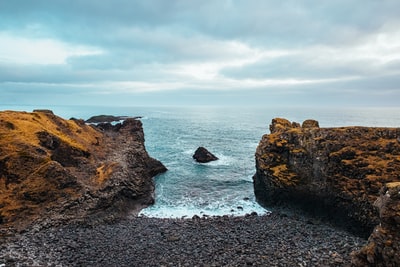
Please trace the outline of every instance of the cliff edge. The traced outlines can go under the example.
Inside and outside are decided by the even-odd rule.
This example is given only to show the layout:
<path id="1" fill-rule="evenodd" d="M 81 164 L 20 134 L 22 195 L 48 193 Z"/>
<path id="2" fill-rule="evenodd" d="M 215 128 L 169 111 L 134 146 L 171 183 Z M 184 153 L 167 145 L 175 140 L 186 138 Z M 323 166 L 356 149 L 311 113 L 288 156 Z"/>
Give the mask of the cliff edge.
<path id="1" fill-rule="evenodd" d="M 141 122 L 135 119 L 128 119 L 116 125 L 102 124 L 95 126 L 85 124 L 83 120 L 65 120 L 46 110 L 38 110 L 31 113 L 25 112 L 6 111 L 0 112 L 0 225 L 12 225 L 18 228 L 23 228 L 33 221 L 46 219 L 57 220 L 64 220 L 88 218 L 114 218 L 153 203 L 154 186 L 152 177 L 167 170 L 162 163 L 150 157 L 144 147 L 144 135 Z"/>

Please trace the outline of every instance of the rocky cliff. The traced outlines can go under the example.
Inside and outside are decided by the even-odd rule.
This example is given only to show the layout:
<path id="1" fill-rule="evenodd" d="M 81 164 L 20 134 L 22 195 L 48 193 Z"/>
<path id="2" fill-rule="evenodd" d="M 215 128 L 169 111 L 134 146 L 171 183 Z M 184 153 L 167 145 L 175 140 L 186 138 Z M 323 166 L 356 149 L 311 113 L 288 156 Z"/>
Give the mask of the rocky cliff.
<path id="1" fill-rule="evenodd" d="M 361 127 L 320 128 L 315 120 L 307 120 L 301 126 L 297 123 L 292 123 L 285 119 L 276 118 L 272 120 L 270 127 L 271 134 L 264 135 L 256 150 L 256 173 L 254 177 L 255 194 L 259 202 L 265 206 L 272 206 L 278 204 L 287 204 L 301 207 L 307 211 L 326 216 L 334 222 L 349 227 L 366 235 L 370 233 L 379 220 L 373 205 L 379 195 L 379 191 L 386 183 L 400 180 L 400 129 Z"/>
<path id="2" fill-rule="evenodd" d="M 398 239 L 400 216 L 398 210 L 400 206 L 400 199 L 391 197 L 390 208 L 383 208 L 389 201 L 381 200 L 381 219 L 373 204 L 378 200 L 380 190 L 387 184 L 400 181 L 400 128 L 345 127 L 333 128 L 319 128 L 318 121 L 308 120 L 301 125 L 297 123 L 292 123 L 285 119 L 277 118 L 272 120 L 270 127 L 271 133 L 263 136 L 256 150 L 256 173 L 253 178 L 256 197 L 259 203 L 266 207 L 281 205 L 298 208 L 327 219 L 354 232 L 366 237 L 371 234 L 374 227 L 380 223 L 385 229 L 384 240 L 380 234 L 379 239 L 372 237 L 371 246 L 378 247 L 389 239 L 396 243 Z M 370 250 L 363 250 L 364 255 L 372 255 Z M 396 247 L 392 249 L 399 254 L 398 242 Z M 382 253 L 378 251 L 376 258 L 381 257 Z M 382 228 L 377 227 L 380 233 Z"/>
<path id="3" fill-rule="evenodd" d="M 39 110 L 31 113 L 8 111 L 0 112 L 0 224 L 7 225 L 12 224 L 22 228 L 34 220 L 46 218 L 57 219 L 75 219 L 92 217 L 96 218 L 105 217 L 112 218 L 153 203 L 154 186 L 152 177 L 167 170 L 162 163 L 150 157 L 144 147 L 144 135 L 141 122 L 135 119 L 127 119 L 121 124 L 100 124 L 96 126 L 88 125 L 81 120 L 65 120 L 46 110 Z"/>

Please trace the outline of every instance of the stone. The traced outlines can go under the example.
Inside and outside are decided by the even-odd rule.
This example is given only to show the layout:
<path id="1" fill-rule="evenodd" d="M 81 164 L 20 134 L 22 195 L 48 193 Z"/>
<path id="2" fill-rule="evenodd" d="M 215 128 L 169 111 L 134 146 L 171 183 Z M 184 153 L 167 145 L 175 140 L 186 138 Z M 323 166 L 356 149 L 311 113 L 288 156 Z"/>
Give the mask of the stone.
<path id="1" fill-rule="evenodd" d="M 141 216 L 124 220 L 112 220 L 91 226 L 72 223 L 65 224 L 19 235 L 0 243 L 0 266 L 6 263 L 7 254 L 16 260 L 11 266 L 165 266 L 326 266 L 350 266 L 350 252 L 352 248 L 357 248 L 366 241 L 329 225 L 307 225 L 305 217 L 292 216 L 282 217 L 277 210 L 268 216 L 211 216 L 207 218 L 185 219 L 164 219 Z M 344 239 L 348 246 L 343 245 Z"/>
<path id="2" fill-rule="evenodd" d="M 193 156 L 193 159 L 200 163 L 206 163 L 212 161 L 218 160 L 218 157 L 217 157 L 210 152 L 205 148 L 203 147 L 198 147 Z"/>

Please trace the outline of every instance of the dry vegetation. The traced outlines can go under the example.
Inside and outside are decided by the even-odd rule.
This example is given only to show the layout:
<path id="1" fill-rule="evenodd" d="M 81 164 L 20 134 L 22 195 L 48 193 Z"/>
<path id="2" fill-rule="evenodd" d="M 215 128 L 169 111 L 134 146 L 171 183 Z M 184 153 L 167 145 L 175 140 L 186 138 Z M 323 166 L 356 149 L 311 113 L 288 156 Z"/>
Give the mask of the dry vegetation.
<path id="1" fill-rule="evenodd" d="M 63 199 L 78 197 L 77 191 L 80 187 L 72 169 L 67 166 L 63 166 L 58 162 L 52 159 L 55 149 L 45 148 L 38 137 L 38 133 L 43 132 L 60 142 L 67 155 L 70 151 L 83 151 L 91 155 L 90 149 L 96 149 L 95 145 L 102 136 L 98 130 L 79 121 L 62 119 L 49 112 L 23 112 L 5 111 L 0 113 L 0 221 L 9 221 L 17 217 L 34 215 L 43 202 L 59 201 Z M 86 161 L 93 161 L 93 157 L 87 157 Z"/>

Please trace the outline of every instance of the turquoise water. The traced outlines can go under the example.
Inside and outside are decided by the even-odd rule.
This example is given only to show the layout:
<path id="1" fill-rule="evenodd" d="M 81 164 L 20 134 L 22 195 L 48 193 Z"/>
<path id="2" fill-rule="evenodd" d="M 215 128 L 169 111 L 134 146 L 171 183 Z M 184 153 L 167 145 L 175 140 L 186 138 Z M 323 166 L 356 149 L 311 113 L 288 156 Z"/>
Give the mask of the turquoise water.
<path id="1" fill-rule="evenodd" d="M 269 132 L 269 125 L 273 117 L 285 117 L 292 121 L 300 122 L 310 118 L 317 119 L 322 127 L 349 126 L 375 126 L 400 127 L 400 108 L 348 109 L 279 108 L 199 107 L 174 108 L 168 107 L 79 107 L 57 106 L 55 107 L 45 107 L 53 110 L 56 114 L 65 118 L 73 117 L 86 119 L 94 115 L 104 114 L 117 115 L 142 116 L 146 142 L 146 148 L 151 156 L 160 160 L 168 168 L 167 172 L 156 177 L 155 205 L 145 209 L 140 213 L 145 216 L 156 217 L 190 217 L 196 214 L 200 216 L 207 215 L 242 215 L 253 212 L 260 214 L 268 212 L 255 202 L 253 190 L 252 177 L 255 171 L 254 154 L 258 143 L 262 135 Z M 191 157 L 198 146 L 203 146 L 217 156 L 220 160 L 205 164 L 196 163 Z M 37 107 L 0 106 L 1 109 L 25 110 L 29 111 Z"/>

